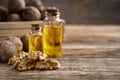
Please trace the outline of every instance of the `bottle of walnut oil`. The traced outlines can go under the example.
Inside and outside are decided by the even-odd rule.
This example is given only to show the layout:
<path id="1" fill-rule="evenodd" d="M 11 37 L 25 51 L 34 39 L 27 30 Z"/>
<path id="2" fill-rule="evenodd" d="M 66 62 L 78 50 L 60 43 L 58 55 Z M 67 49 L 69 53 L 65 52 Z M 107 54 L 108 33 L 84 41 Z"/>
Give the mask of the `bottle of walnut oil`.
<path id="1" fill-rule="evenodd" d="M 46 14 L 45 12 L 46 16 L 44 20 L 43 33 L 43 53 L 47 55 L 49 57 L 61 57 L 62 55 L 62 20 L 60 18 L 60 14 L 58 10 L 59 9 L 52 7 L 54 8 L 50 8 L 46 9 Z"/>
<path id="2" fill-rule="evenodd" d="M 28 40 L 29 44 L 29 53 L 31 53 L 33 51 L 42 51 L 42 37 L 41 26 L 40 28 L 39 24 L 32 24 L 31 27 L 32 25 L 31 30 L 31 32 L 29 34 L 29 42 Z"/>

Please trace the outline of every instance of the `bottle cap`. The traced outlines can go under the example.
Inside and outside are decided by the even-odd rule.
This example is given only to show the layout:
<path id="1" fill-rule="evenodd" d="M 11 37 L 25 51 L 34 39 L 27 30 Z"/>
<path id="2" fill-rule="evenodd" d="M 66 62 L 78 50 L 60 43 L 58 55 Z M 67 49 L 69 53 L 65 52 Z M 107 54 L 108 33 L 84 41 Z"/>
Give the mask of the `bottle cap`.
<path id="1" fill-rule="evenodd" d="M 39 24 L 31 24 L 32 28 L 32 30 L 39 30 L 40 29 Z"/>
<path id="2" fill-rule="evenodd" d="M 54 15 L 58 14 L 59 10 L 58 8 L 54 7 L 47 7 L 45 10 L 46 12 L 51 14 Z"/>

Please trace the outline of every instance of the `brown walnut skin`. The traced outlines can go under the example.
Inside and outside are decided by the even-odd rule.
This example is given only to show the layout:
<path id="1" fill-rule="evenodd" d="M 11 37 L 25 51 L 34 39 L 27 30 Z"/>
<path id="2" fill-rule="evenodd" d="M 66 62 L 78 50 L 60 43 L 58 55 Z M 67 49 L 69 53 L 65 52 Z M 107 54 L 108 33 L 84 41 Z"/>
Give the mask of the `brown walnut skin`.
<path id="1" fill-rule="evenodd" d="M 25 8 L 25 1 L 23 0 L 9 0 L 8 3 L 8 8 L 10 12 L 14 13 L 18 13 L 23 9 Z"/>
<path id="2" fill-rule="evenodd" d="M 14 44 L 10 41 L 9 40 L 5 40 L 1 42 L 0 45 L 0 58 L 2 62 L 8 62 L 8 60 L 12 57 L 14 57 L 12 56 L 16 54 L 18 50 Z"/>
<path id="3" fill-rule="evenodd" d="M 28 52 L 28 34 L 21 36 L 21 38 L 20 38 L 23 44 L 23 50 L 27 52 Z"/>
<path id="4" fill-rule="evenodd" d="M 37 8 L 41 13 L 41 20 L 43 20 L 45 16 L 45 8 L 41 0 L 25 0 L 26 2 L 26 6 L 33 6 Z"/>
<path id="5" fill-rule="evenodd" d="M 0 21 L 6 21 L 7 15 L 8 15 L 8 11 L 5 7 L 1 6 L 0 7 Z"/>
<path id="6" fill-rule="evenodd" d="M 20 52 L 21 52 L 23 48 L 23 44 L 19 37 L 11 36 L 10 36 L 7 38 L 5 39 L 11 41 L 17 48 L 19 53 Z"/>
<path id="7" fill-rule="evenodd" d="M 42 2 L 40 1 L 42 0 L 25 0 L 26 2 L 26 6 L 33 6 L 40 10 L 40 11 L 44 10 L 44 6 Z"/>
<path id="8" fill-rule="evenodd" d="M 22 20 L 19 14 L 15 13 L 13 13 L 9 15 L 8 14 L 7 21 L 21 21 Z"/>
<path id="9" fill-rule="evenodd" d="M 23 19 L 26 21 L 35 21 L 40 20 L 41 16 L 41 14 L 39 10 L 35 7 L 31 6 L 27 7 L 26 8 L 22 10 L 21 14 Z"/>

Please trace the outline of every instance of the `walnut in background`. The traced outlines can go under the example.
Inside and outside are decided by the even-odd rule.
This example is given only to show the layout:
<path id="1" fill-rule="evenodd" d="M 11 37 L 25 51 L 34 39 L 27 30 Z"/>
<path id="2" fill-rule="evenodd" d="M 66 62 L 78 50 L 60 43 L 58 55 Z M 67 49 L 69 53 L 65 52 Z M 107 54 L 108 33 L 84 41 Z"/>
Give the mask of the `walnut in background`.
<path id="1" fill-rule="evenodd" d="M 0 21 L 5 21 L 7 17 L 8 13 L 8 12 L 7 8 L 6 8 L 2 6 L 0 6 Z"/>
<path id="2" fill-rule="evenodd" d="M 14 13 L 18 13 L 23 9 L 25 8 L 25 1 L 23 0 L 9 0 L 8 3 L 8 8 L 10 12 Z"/>
<path id="3" fill-rule="evenodd" d="M 27 7 L 26 8 L 22 10 L 21 14 L 23 19 L 26 21 L 34 21 L 42 19 L 41 18 L 41 14 L 39 10 L 35 7 L 31 6 Z"/>
<path id="4" fill-rule="evenodd" d="M 22 21 L 22 19 L 20 15 L 16 13 L 12 13 L 8 15 L 7 20 L 8 21 Z"/>

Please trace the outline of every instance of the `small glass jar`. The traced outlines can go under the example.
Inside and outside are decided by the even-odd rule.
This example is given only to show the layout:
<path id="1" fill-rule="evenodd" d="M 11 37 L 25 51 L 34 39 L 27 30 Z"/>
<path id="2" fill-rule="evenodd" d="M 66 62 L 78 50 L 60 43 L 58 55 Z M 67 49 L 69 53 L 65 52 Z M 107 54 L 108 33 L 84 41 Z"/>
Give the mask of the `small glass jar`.
<path id="1" fill-rule="evenodd" d="M 56 8 L 49 8 L 47 9 L 46 10 L 46 15 L 44 20 L 43 33 L 43 53 L 47 55 L 49 57 L 61 57 L 62 55 L 62 20 L 60 18 L 60 14 L 58 9 Z"/>
<path id="2" fill-rule="evenodd" d="M 42 51 L 42 35 L 43 35 L 41 31 L 41 29 L 39 25 L 40 24 L 32 24 L 31 31 L 29 34 L 29 53 L 31 53 L 33 51 Z"/>

